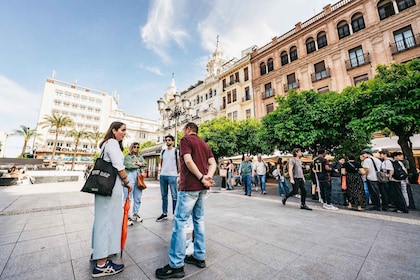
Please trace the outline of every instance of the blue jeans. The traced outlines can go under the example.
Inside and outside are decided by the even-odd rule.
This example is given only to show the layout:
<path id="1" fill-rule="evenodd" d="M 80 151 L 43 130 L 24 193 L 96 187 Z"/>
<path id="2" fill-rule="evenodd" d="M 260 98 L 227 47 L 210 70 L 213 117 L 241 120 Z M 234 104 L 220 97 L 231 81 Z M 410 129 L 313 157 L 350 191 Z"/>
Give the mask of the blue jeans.
<path id="1" fill-rule="evenodd" d="M 368 187 L 368 183 L 365 181 L 363 181 L 365 194 L 366 195 L 367 205 L 369 205 L 370 196 Z"/>
<path id="2" fill-rule="evenodd" d="M 258 181 L 261 187 L 261 191 L 264 192 L 266 191 L 266 174 L 261 175 L 257 174 Z"/>
<path id="3" fill-rule="evenodd" d="M 289 188 L 287 184 L 287 180 L 285 177 L 283 183 L 279 177 L 278 182 L 278 187 L 279 195 L 287 195 L 289 192 Z"/>
<path id="4" fill-rule="evenodd" d="M 169 252 L 169 265 L 173 268 L 179 268 L 184 266 L 184 260 L 186 253 L 186 234 L 185 229 L 187 225 L 190 215 L 192 216 L 194 231 L 194 251 L 193 256 L 199 260 L 205 260 L 206 249 L 205 240 L 204 206 L 204 195 L 206 194 L 206 190 L 201 191 L 180 191 L 178 194 L 178 199 L 174 217 L 174 223 Z"/>
<path id="5" fill-rule="evenodd" d="M 168 185 L 169 185 L 171 193 L 172 199 L 172 209 L 175 214 L 175 210 L 177 201 L 178 190 L 177 192 L 177 177 L 175 176 L 162 176 L 161 174 L 160 179 L 160 187 L 162 199 L 162 213 L 167 215 L 168 211 Z"/>
<path id="6" fill-rule="evenodd" d="M 242 175 L 242 181 L 244 185 L 245 194 L 249 194 L 250 196 L 252 188 L 251 183 L 251 174 L 248 175 Z"/>
<path id="7" fill-rule="evenodd" d="M 229 189 L 233 189 L 232 186 L 231 182 L 232 176 L 232 172 L 230 171 L 228 171 L 227 184 L 227 188 Z"/>
<path id="8" fill-rule="evenodd" d="M 133 188 L 133 189 L 130 193 L 130 208 L 128 213 L 129 217 L 132 217 L 134 213 L 138 214 L 140 207 L 141 202 L 142 190 L 138 188 L 137 181 L 137 172 L 138 171 L 135 170 L 127 172 L 127 174 L 128 180 Z M 127 197 L 127 192 L 128 192 L 127 188 L 123 188 L 124 194 L 124 204 Z"/>

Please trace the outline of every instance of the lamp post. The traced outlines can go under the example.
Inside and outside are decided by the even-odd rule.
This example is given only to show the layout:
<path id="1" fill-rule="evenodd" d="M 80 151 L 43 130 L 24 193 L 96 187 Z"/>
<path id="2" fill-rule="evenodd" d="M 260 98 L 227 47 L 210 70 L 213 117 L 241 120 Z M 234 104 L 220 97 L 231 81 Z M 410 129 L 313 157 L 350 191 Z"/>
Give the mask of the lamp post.
<path id="1" fill-rule="evenodd" d="M 161 97 L 157 102 L 158 104 L 158 108 L 163 119 L 163 127 L 165 120 L 168 120 L 168 125 L 173 119 L 175 126 L 175 146 L 177 143 L 177 135 L 179 120 L 181 116 L 186 115 L 185 119 L 189 120 L 190 114 L 191 105 L 189 100 L 184 98 L 181 99 L 181 95 L 175 92 L 173 102 L 166 103 Z M 168 105 L 174 105 L 171 107 Z"/>

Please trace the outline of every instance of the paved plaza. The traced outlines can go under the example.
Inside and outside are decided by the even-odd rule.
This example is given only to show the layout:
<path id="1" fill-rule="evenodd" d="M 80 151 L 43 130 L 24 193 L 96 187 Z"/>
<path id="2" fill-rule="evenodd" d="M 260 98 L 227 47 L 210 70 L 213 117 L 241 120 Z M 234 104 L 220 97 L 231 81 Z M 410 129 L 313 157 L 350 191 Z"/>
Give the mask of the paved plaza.
<path id="1" fill-rule="evenodd" d="M 189 264 L 185 265 L 186 279 L 378 279 L 420 279 L 420 211 L 412 211 L 408 214 L 385 212 L 360 212 L 341 209 L 337 211 L 324 210 L 319 203 L 309 200 L 308 204 L 314 211 L 300 210 L 298 198 L 289 198 L 286 207 L 282 205 L 275 186 L 270 186 L 266 196 L 254 191 L 251 197 L 244 196 L 242 189 L 227 191 L 213 188 L 206 201 L 206 235 L 207 245 L 206 268 L 201 269 Z M 93 215 L 93 195 L 80 193 L 82 182 L 65 182 L 24 186 L 0 187 L 0 280 L 13 279 L 91 279 L 92 265 L 89 261 Z M 116 256 L 116 262 L 123 262 L 126 269 L 121 273 L 103 279 L 155 279 L 155 269 L 168 264 L 168 251 L 172 228 L 172 214 L 167 221 L 158 223 L 154 221 L 161 213 L 161 201 L 158 181 L 147 181 L 148 187 L 143 193 L 140 215 L 145 219 L 142 223 L 137 223 L 129 228 L 128 238 L 122 258 Z"/>

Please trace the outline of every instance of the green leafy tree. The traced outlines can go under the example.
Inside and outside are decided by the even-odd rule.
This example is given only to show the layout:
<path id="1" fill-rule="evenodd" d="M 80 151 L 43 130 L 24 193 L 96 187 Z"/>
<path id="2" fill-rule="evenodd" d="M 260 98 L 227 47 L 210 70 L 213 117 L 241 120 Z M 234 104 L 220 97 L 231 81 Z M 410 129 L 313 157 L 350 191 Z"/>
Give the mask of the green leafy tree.
<path id="1" fill-rule="evenodd" d="M 101 139 L 103 139 L 104 135 L 104 133 L 97 131 L 93 131 L 95 132 L 91 132 L 88 134 L 89 140 L 90 138 L 93 142 L 94 140 L 95 145 L 95 149 L 98 149 L 98 144 Z"/>
<path id="2" fill-rule="evenodd" d="M 55 140 L 53 146 L 52 155 L 49 163 L 49 167 L 52 167 L 53 162 L 55 155 L 58 138 L 59 133 L 66 127 L 72 127 L 73 125 L 73 120 L 67 116 L 63 116 L 59 114 L 55 113 L 51 114 L 53 115 L 45 115 L 42 122 L 40 123 L 41 127 L 46 128 L 46 127 L 51 128 L 55 130 Z"/>
<path id="3" fill-rule="evenodd" d="M 248 155 L 260 153 L 265 154 L 271 154 L 274 150 L 273 146 L 265 145 L 265 141 L 262 141 L 262 134 L 261 134 L 263 127 L 260 121 L 256 119 L 252 118 L 248 118 L 244 120 L 239 120 L 235 121 L 236 130 L 236 138 L 237 154 L 248 154 Z"/>
<path id="4" fill-rule="evenodd" d="M 398 142 L 410 165 L 410 171 L 413 180 L 416 173 L 415 164 L 410 137 L 420 132 L 420 59 L 416 59 L 404 64 L 395 63 L 387 66 L 381 64 L 377 68 L 377 75 L 371 80 L 365 83 L 360 86 L 360 92 L 354 96 L 354 103 L 357 115 L 350 124 L 353 127 L 357 130 L 365 130 L 371 133 L 383 130 L 389 129 L 394 135 L 398 136 Z"/>
<path id="5" fill-rule="evenodd" d="M 208 122 L 201 124 L 199 130 L 199 135 L 203 140 L 207 142 L 211 149 L 215 157 L 216 161 L 221 157 L 234 155 L 237 150 L 236 143 L 236 128 L 234 124 L 229 118 L 225 117 L 215 118 Z"/>
<path id="6" fill-rule="evenodd" d="M 143 149 L 157 145 L 155 144 L 157 143 L 150 140 L 147 141 L 139 145 L 139 151 L 140 153 Z"/>
<path id="7" fill-rule="evenodd" d="M 76 130 L 74 129 L 68 132 L 67 131 L 67 135 L 73 137 L 74 139 L 74 148 L 73 153 L 71 170 L 73 171 L 74 169 L 75 161 L 77 154 L 77 150 L 79 143 L 81 139 L 84 139 L 89 137 L 89 133 L 83 130 Z"/>
<path id="8" fill-rule="evenodd" d="M 30 128 L 23 125 L 20 125 L 21 128 L 16 130 L 11 134 L 14 135 L 21 136 L 24 138 L 24 142 L 20 156 L 22 158 L 26 157 L 26 150 L 27 144 L 31 137 L 36 136 L 37 136 L 36 129 L 30 129 Z"/>

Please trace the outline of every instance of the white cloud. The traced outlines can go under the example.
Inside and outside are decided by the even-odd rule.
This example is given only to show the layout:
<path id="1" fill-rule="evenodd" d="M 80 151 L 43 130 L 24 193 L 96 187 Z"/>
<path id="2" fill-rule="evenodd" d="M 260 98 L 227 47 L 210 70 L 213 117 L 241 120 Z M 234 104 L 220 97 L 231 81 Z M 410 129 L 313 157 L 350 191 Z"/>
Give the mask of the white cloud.
<path id="1" fill-rule="evenodd" d="M 159 76 L 164 76 L 161 71 L 158 67 L 153 67 L 141 65 L 139 65 L 139 68 L 144 69 L 150 72 Z"/>
<path id="2" fill-rule="evenodd" d="M 173 42 L 180 48 L 184 48 L 184 41 L 190 37 L 187 32 L 180 27 L 177 21 L 177 14 L 174 10 L 174 0 L 157 0 L 151 2 L 153 3 L 148 15 L 148 20 L 145 26 L 141 27 L 141 37 L 147 47 L 153 51 L 165 61 L 170 61 L 171 59 L 167 52 Z M 177 2 L 178 10 L 181 1 Z"/>

